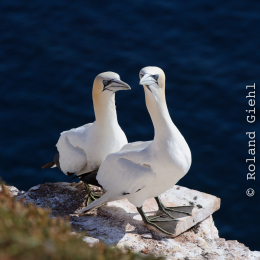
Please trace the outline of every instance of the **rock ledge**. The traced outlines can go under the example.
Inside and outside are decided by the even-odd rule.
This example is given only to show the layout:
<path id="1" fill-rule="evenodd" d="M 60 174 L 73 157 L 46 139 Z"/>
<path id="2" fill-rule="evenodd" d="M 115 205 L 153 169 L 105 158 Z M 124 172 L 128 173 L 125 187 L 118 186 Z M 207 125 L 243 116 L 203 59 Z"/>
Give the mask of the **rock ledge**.
<path id="1" fill-rule="evenodd" d="M 175 185 L 172 189 L 161 195 L 162 202 L 169 206 L 180 205 L 188 205 L 192 203 L 195 207 L 193 212 L 193 216 L 184 218 L 181 226 L 177 230 L 180 235 L 174 238 L 165 237 L 157 232 L 150 229 L 144 225 L 134 207 L 126 200 L 111 202 L 100 208 L 80 216 L 70 215 L 81 206 L 87 194 L 83 183 L 78 183 L 51 183 L 41 184 L 33 187 L 25 193 L 21 192 L 14 187 L 9 187 L 11 194 L 19 200 L 23 198 L 26 203 L 32 203 L 39 206 L 51 209 L 51 215 L 63 217 L 69 216 L 73 231 L 86 231 L 88 236 L 83 239 L 88 243 L 93 244 L 101 241 L 108 245 L 116 245 L 121 248 L 130 248 L 135 251 L 145 254 L 151 253 L 158 256 L 162 255 L 169 259 L 203 260 L 208 259 L 220 260 L 227 259 L 249 259 L 260 260 L 260 252 L 256 251 L 252 252 L 244 245 L 236 241 L 228 241 L 218 236 L 218 231 L 214 224 L 211 214 L 219 208 L 220 204 L 220 200 L 214 196 Z M 152 212 L 157 210 L 156 203 L 151 199 L 146 202 L 143 210 Z"/>

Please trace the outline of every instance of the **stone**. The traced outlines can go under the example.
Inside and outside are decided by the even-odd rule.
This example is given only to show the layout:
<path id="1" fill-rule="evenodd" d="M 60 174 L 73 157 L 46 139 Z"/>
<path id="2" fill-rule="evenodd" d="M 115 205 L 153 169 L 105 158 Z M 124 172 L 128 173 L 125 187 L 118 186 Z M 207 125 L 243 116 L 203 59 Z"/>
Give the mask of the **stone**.
<path id="1" fill-rule="evenodd" d="M 99 239 L 98 239 L 91 237 L 85 236 L 83 239 L 83 241 L 87 243 L 91 246 L 92 246 L 99 242 Z"/>
<path id="2" fill-rule="evenodd" d="M 16 187 L 12 186 L 4 185 L 8 190 L 11 196 L 18 196 L 16 195 L 20 194 L 20 192 Z M 2 188 L 0 185 L 0 193 L 2 189 Z"/>
<path id="3" fill-rule="evenodd" d="M 37 185 L 31 188 L 30 189 L 29 191 L 33 191 L 39 189 L 40 185 Z"/>
<path id="4" fill-rule="evenodd" d="M 177 226 L 176 233 L 181 233 L 174 238 L 165 236 L 156 231 L 152 230 L 142 222 L 139 214 L 135 211 L 135 207 L 126 200 L 111 202 L 95 210 L 79 216 L 72 213 L 84 204 L 87 193 L 84 184 L 80 182 L 78 183 L 49 183 L 38 185 L 38 189 L 31 189 L 25 193 L 18 192 L 16 197 L 18 200 L 23 199 L 25 203 L 31 203 L 51 209 L 51 216 L 70 217 L 71 226 L 74 232 L 86 232 L 88 236 L 83 239 L 88 243 L 93 244 L 99 241 L 111 246 L 117 245 L 120 248 L 124 249 L 129 248 L 134 251 L 143 254 L 153 254 L 157 256 L 163 256 L 167 259 L 187 259 L 206 260 L 204 259 L 216 260 L 231 259 L 260 260 L 260 252 L 256 251 L 252 252 L 244 245 L 236 241 L 227 241 L 223 238 L 219 238 L 218 231 L 213 221 L 212 213 L 218 209 L 220 205 L 220 200 L 214 196 L 185 188 L 177 185 L 162 195 L 161 199 L 165 204 L 170 206 L 181 205 L 189 205 L 190 201 L 194 202 L 194 207 L 192 216 L 186 217 L 180 221 L 181 225 Z M 157 208 L 156 202 L 153 199 L 145 201 L 144 210 L 152 214 Z M 197 208 L 199 204 L 203 208 Z"/>
<path id="5" fill-rule="evenodd" d="M 142 234 L 141 237 L 147 239 L 152 239 L 152 234 L 150 233 L 146 233 L 148 234 Z"/>
<path id="6" fill-rule="evenodd" d="M 179 219 L 175 228 L 175 231 L 172 237 L 175 237 L 189 229 L 193 226 L 200 222 L 208 217 L 220 208 L 220 199 L 214 196 L 204 193 L 176 185 L 164 193 L 160 197 L 164 205 L 169 206 L 176 206 L 191 205 L 195 207 L 192 211 L 192 216 L 183 217 Z M 135 206 L 130 203 L 126 198 L 122 200 L 110 202 L 98 209 L 98 215 L 108 215 L 120 219 L 120 218 L 127 219 L 131 225 L 136 226 L 145 226 L 144 222 L 143 222 L 141 217 L 137 211 Z M 153 198 L 145 201 L 143 208 L 147 215 L 152 215 L 156 213 L 158 209 L 157 204 Z M 148 228 L 162 236 L 168 237 L 169 236 L 161 232 L 157 229 L 149 225 L 147 225 Z M 191 201 L 195 198 L 193 197 L 197 197 L 195 201 Z"/>
<path id="7" fill-rule="evenodd" d="M 251 251 L 249 255 L 249 259 L 254 260 L 260 260 L 260 252 L 256 251 L 251 252 L 253 251 Z"/>
<path id="8" fill-rule="evenodd" d="M 81 183 L 72 183 L 59 182 L 55 183 L 47 183 L 38 185 L 33 187 L 26 192 L 17 194 L 17 199 L 24 198 L 27 203 L 35 204 L 38 206 L 48 208 L 52 211 L 51 215 L 55 217 L 56 216 L 64 217 L 74 212 L 77 208 L 81 206 L 87 194 L 84 185 Z"/>

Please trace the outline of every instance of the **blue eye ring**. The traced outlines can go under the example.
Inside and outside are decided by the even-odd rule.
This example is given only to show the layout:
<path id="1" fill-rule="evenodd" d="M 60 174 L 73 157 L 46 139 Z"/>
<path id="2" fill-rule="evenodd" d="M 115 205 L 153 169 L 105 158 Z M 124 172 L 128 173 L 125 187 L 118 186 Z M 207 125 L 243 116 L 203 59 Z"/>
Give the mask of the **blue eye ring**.
<path id="1" fill-rule="evenodd" d="M 152 75 L 152 77 L 156 80 L 158 80 L 159 76 L 157 73 L 156 75 Z"/>
<path id="2" fill-rule="evenodd" d="M 109 83 L 109 81 L 107 80 L 103 80 L 103 83 L 104 87 L 108 85 Z"/>

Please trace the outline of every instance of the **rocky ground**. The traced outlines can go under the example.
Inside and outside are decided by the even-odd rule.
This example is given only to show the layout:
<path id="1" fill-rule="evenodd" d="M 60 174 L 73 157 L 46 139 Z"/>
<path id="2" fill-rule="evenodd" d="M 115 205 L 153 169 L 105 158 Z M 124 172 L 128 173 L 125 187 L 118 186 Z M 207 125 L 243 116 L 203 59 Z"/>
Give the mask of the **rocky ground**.
<path id="1" fill-rule="evenodd" d="M 195 191 L 176 185 L 170 190 L 161 196 L 162 202 L 169 206 L 180 205 L 194 205 L 192 216 L 188 216 L 181 219 L 180 224 L 176 226 L 176 237 L 168 237 L 151 229 L 141 221 L 140 216 L 132 205 L 126 200 L 111 202 L 105 205 L 100 208 L 79 216 L 73 212 L 83 206 L 87 195 L 86 190 L 83 183 L 49 183 L 38 185 L 25 192 L 17 190 L 15 187 L 9 187 L 10 192 L 19 200 L 39 206 L 51 209 L 53 218 L 57 216 L 70 218 L 73 232 L 85 232 L 88 234 L 83 239 L 88 243 L 93 244 L 101 241 L 109 245 L 124 248 L 130 248 L 135 251 L 145 254 L 151 253 L 155 255 L 162 255 L 169 259 L 199 259 L 212 259 L 217 260 L 230 259 L 251 259 L 260 260 L 260 252 L 256 251 L 252 252 L 244 245 L 236 241 L 228 241 L 218 236 L 218 231 L 213 222 L 212 213 L 218 209 L 220 205 L 220 200 L 213 196 Z M 146 202 L 144 210 L 152 214 L 157 210 L 156 203 L 151 199 Z M 93 190 L 98 188 L 91 187 Z"/>

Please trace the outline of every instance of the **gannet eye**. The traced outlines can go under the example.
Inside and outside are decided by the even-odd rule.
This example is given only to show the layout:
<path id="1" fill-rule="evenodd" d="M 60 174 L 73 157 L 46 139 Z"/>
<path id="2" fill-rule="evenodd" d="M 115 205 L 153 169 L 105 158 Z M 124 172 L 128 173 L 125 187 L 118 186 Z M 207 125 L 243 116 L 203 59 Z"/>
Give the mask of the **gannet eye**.
<path id="1" fill-rule="evenodd" d="M 156 80 L 158 80 L 159 76 L 157 73 L 156 75 L 152 75 L 152 77 Z"/>
<path id="2" fill-rule="evenodd" d="M 140 74 L 141 79 L 142 78 L 144 74 Z"/>
<path id="3" fill-rule="evenodd" d="M 108 85 L 109 83 L 109 81 L 107 80 L 103 80 L 103 83 L 104 87 Z"/>

